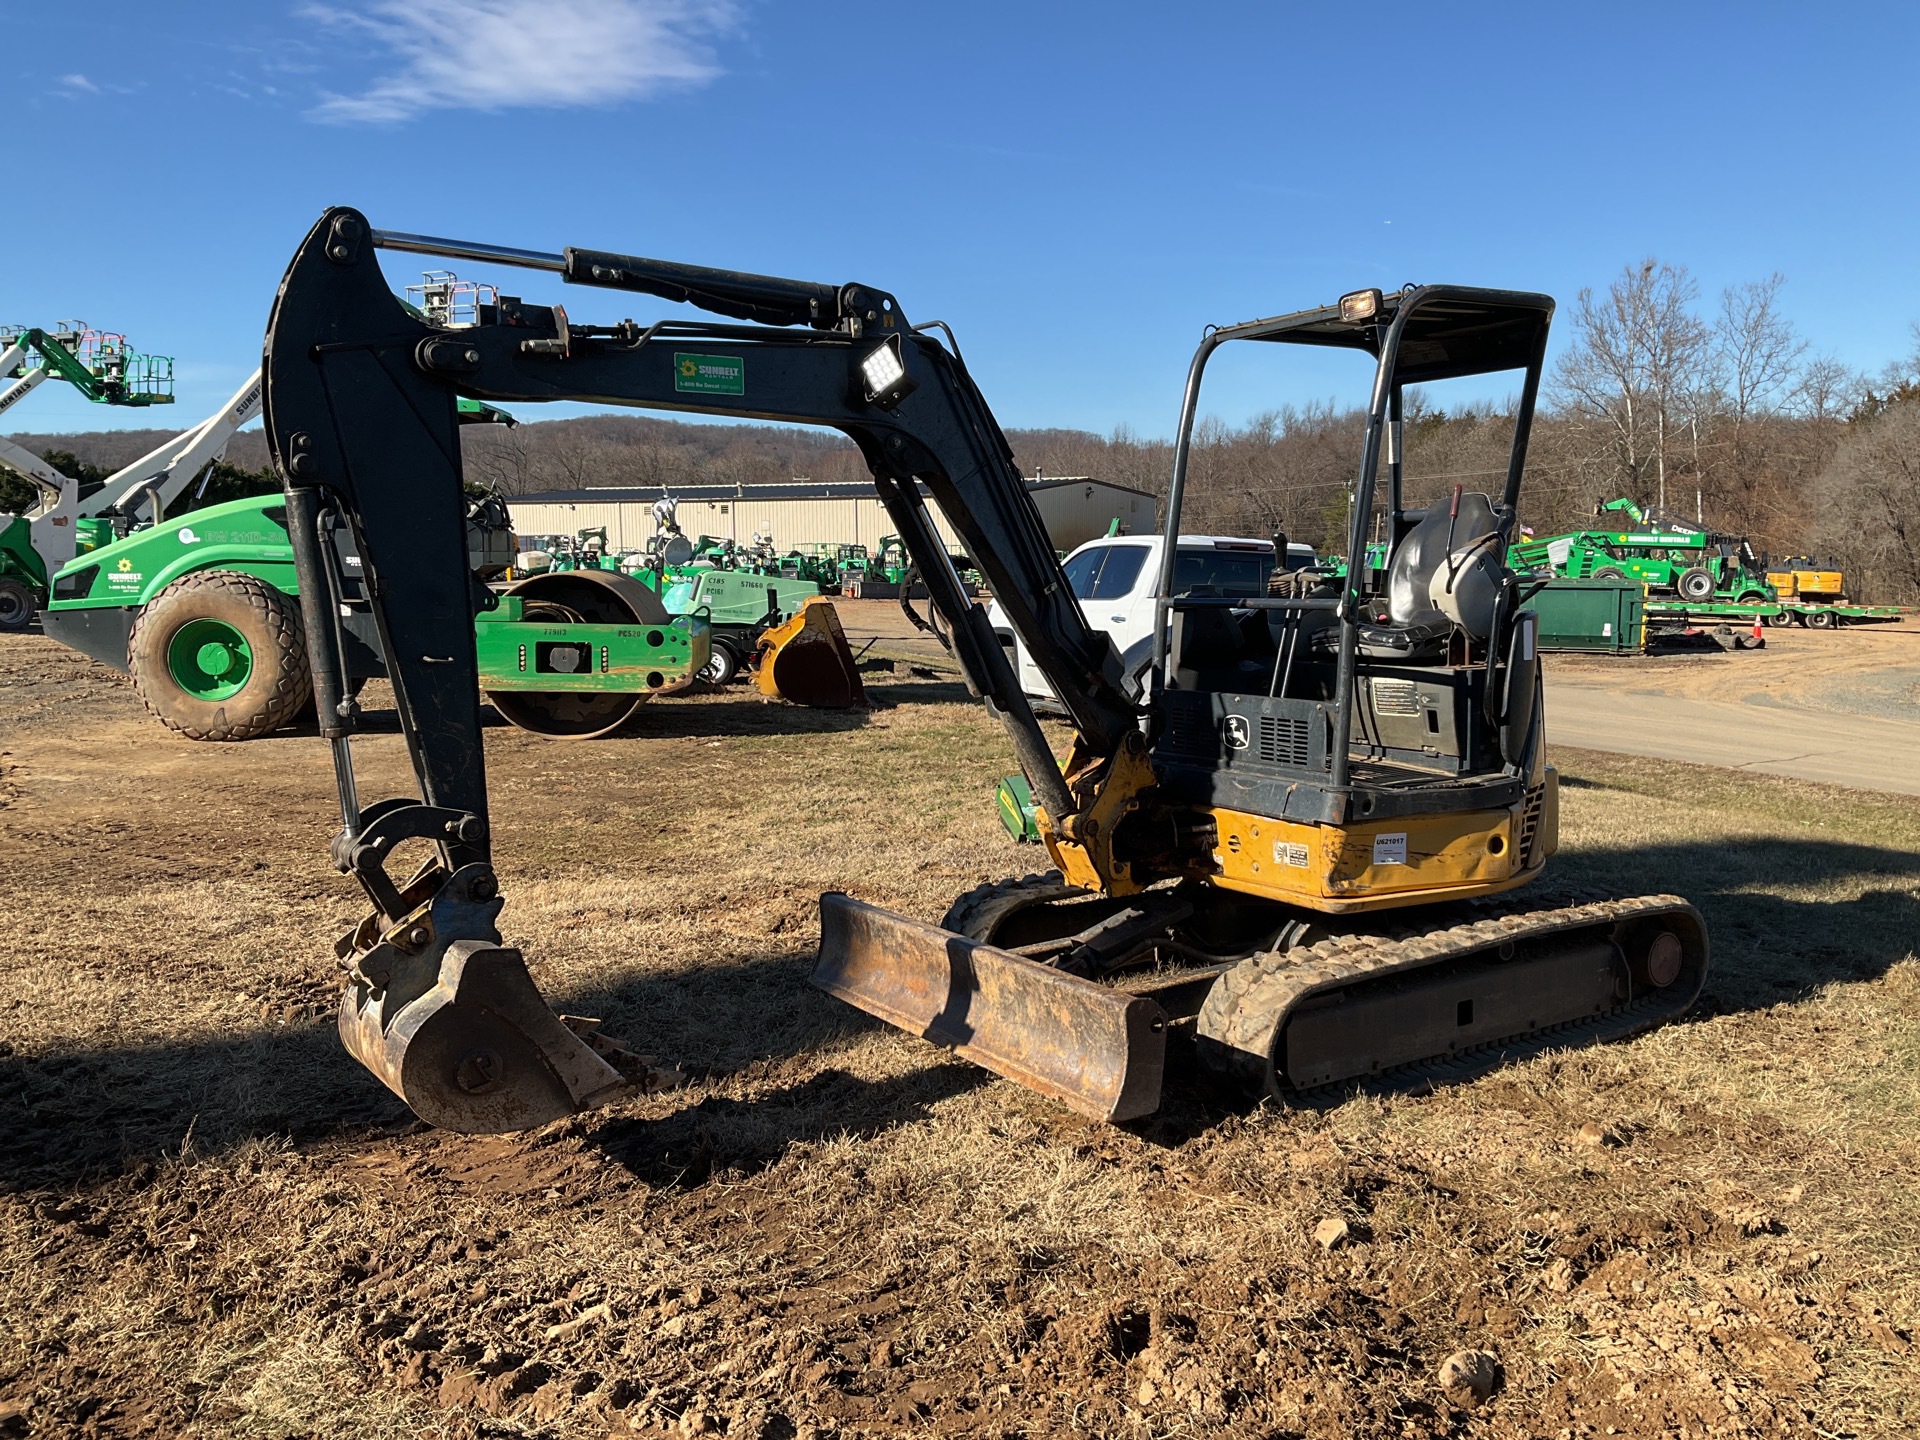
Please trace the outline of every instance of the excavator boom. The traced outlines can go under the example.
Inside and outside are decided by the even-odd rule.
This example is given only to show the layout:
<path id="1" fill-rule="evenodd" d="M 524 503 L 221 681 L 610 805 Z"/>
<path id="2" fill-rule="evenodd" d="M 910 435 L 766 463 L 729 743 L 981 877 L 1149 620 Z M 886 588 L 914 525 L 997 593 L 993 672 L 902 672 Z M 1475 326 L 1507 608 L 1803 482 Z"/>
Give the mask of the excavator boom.
<path id="1" fill-rule="evenodd" d="M 469 578 L 463 529 L 457 398 L 520 403 L 563 399 L 832 426 L 860 446 L 885 507 L 944 619 L 969 685 L 1001 718 L 1037 797 L 1061 818 L 1079 808 L 982 609 L 966 595 L 927 510 L 937 504 L 1064 695 L 1087 746 L 1113 753 L 1139 723 L 1110 643 L 1083 620 L 1003 435 L 955 353 L 909 324 L 894 297 L 862 285 L 819 285 L 579 249 L 551 254 L 377 232 L 354 210 L 326 212 L 293 257 L 272 310 L 263 368 L 267 441 L 284 483 L 302 596 L 338 597 L 342 585 L 322 536 L 337 519 L 353 532 L 420 794 L 361 805 L 350 751 L 355 717 L 330 604 L 303 605 L 321 732 L 332 748 L 343 819 L 332 858 L 365 888 L 374 912 L 338 949 L 349 978 L 340 1021 L 347 1047 L 424 1115 L 451 1129 L 521 1129 L 621 1092 L 620 1073 L 544 1006 L 517 953 L 500 946 L 472 619 L 496 601 Z M 435 327 L 391 294 L 376 258 L 381 247 L 543 268 L 575 283 L 683 300 L 746 323 L 574 324 L 563 309 L 500 298 L 472 326 Z M 408 879 L 387 872 L 392 850 L 408 840 L 427 842 L 431 858 Z"/>

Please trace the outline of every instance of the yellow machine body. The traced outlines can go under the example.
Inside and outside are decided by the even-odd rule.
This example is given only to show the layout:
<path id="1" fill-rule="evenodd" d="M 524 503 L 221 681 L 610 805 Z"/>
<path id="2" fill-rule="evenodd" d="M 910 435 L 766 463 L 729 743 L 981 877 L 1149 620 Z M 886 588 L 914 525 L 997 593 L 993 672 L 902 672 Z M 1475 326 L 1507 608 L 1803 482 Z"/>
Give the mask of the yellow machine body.
<path id="1" fill-rule="evenodd" d="M 1211 882 L 1221 887 L 1333 915 L 1473 898 L 1517 888 L 1536 877 L 1557 845 L 1557 777 L 1552 771 L 1521 805 L 1506 808 L 1413 816 L 1342 826 L 1301 824 L 1224 809 L 1211 810 L 1217 837 Z"/>

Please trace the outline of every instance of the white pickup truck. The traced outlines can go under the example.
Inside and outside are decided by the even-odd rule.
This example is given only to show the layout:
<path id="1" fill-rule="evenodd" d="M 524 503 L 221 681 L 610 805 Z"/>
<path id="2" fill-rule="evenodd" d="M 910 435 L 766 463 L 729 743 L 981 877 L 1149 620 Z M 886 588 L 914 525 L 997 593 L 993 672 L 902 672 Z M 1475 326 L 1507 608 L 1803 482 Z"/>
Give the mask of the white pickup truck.
<path id="1" fill-rule="evenodd" d="M 1162 536 L 1111 536 L 1090 541 L 1069 554 L 1062 567 L 1090 627 L 1108 634 L 1132 676 L 1150 656 L 1155 593 L 1164 541 Z M 1265 596 L 1276 559 L 1273 542 L 1262 539 L 1183 534 L 1177 544 L 1172 593 Z M 989 620 L 1012 661 L 1022 687 L 1040 711 L 1059 711 L 1053 690 L 1015 636 L 998 602 L 989 609 Z M 1315 561 L 1311 547 L 1290 543 L 1285 568 L 1296 569 Z"/>

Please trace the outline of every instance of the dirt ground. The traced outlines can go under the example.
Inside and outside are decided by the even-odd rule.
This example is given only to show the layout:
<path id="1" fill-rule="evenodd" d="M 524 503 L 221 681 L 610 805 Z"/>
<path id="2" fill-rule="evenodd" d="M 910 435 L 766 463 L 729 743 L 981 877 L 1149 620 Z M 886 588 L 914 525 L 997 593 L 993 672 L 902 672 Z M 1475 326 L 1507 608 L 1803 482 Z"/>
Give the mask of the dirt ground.
<path id="1" fill-rule="evenodd" d="M 1910 720 L 1920 713 L 1920 617 L 1909 616 L 1893 622 L 1854 625 L 1831 631 L 1781 627 L 1763 629 L 1763 649 L 1714 653 L 1671 653 L 1617 658 L 1559 653 L 1548 658 L 1550 673 L 1570 679 L 1701 700 L 1761 706 L 1786 706 L 1883 719 Z"/>
<path id="2" fill-rule="evenodd" d="M 506 925 L 550 999 L 688 1071 L 687 1086 L 520 1136 L 471 1140 L 424 1130 L 337 1046 L 331 942 L 359 907 L 323 856 L 335 813 L 325 749 L 308 733 L 239 746 L 192 745 L 147 721 L 126 682 L 37 636 L 0 638 L 0 1017 L 0 1436 L 824 1436 L 861 1434 L 1325 1437 L 1904 1436 L 1920 1429 L 1913 1328 L 1920 1317 L 1920 963 L 1920 801 L 1567 750 L 1559 880 L 1694 898 L 1716 934 L 1706 999 L 1685 1021 L 1616 1046 L 1550 1054 L 1456 1087 L 1294 1111 L 1248 1106 L 1179 1068 L 1161 1116 L 1106 1129 L 864 1018 L 807 986 L 819 891 L 835 887 L 930 920 L 977 881 L 1035 868 L 993 819 L 989 787 L 1011 762 L 983 707 L 938 673 L 875 678 L 869 715 L 809 713 L 732 693 L 650 703 L 628 737 L 566 746 L 497 727 L 487 737 Z M 1435 1370 L 1462 1348 L 1497 1356 L 1500 1388 L 1472 1410 L 1442 1392 Z M 367 799 L 401 787 L 405 752 L 390 726 L 358 742 Z"/>
<path id="3" fill-rule="evenodd" d="M 1557 654 L 1546 657 L 1549 739 L 1555 742 L 1761 772 L 1812 781 L 1920 795 L 1920 779 L 1910 761 L 1920 747 L 1920 624 L 1853 626 L 1837 632 L 1768 629 L 1765 648 L 1618 658 Z"/>

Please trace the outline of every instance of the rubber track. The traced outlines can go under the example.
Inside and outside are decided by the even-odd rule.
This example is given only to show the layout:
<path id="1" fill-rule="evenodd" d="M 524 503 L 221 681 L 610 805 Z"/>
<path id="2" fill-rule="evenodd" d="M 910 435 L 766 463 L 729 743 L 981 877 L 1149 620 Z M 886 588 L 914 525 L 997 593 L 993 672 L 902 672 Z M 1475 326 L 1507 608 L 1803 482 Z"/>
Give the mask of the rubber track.
<path id="1" fill-rule="evenodd" d="M 1080 897 L 1093 893 L 1066 883 L 1057 870 L 982 883 L 955 900 L 941 922 L 941 928 L 986 943 L 993 943 L 994 933 L 1005 920 L 1019 911 L 1057 900 Z"/>
<path id="2" fill-rule="evenodd" d="M 312 698 L 310 669 L 297 602 L 258 578 L 240 571 L 213 570 L 193 572 L 170 584 L 149 604 L 156 607 L 168 597 L 185 592 L 232 591 L 260 616 L 283 665 L 270 693 L 251 709 L 226 719 L 222 725 L 198 726 L 167 715 L 154 702 L 142 680 L 141 669 L 133 663 L 148 607 L 143 605 L 135 617 L 128 639 L 129 669 L 145 709 L 164 725 L 196 741 L 243 741 L 269 734 L 294 721 Z M 217 713 L 227 716 L 224 702 Z"/>
<path id="3" fill-rule="evenodd" d="M 1583 1039 L 1620 1038 L 1686 1011 L 1704 983 L 1704 966 L 1691 990 L 1657 992 L 1602 1015 L 1404 1065 L 1379 1075 L 1336 1081 L 1306 1092 L 1284 1088 L 1273 1068 L 1273 1045 L 1293 1009 L 1309 998 L 1365 982 L 1408 973 L 1512 943 L 1692 909 L 1685 900 L 1666 894 L 1539 908 L 1498 900 L 1474 903 L 1482 916 L 1450 927 L 1405 937 L 1341 936 L 1305 948 L 1254 956 L 1223 975 L 1207 998 L 1198 1020 L 1202 1058 L 1253 1093 L 1292 1100 L 1421 1078 L 1460 1079 L 1517 1055 Z"/>

